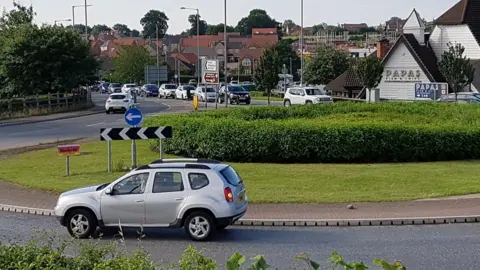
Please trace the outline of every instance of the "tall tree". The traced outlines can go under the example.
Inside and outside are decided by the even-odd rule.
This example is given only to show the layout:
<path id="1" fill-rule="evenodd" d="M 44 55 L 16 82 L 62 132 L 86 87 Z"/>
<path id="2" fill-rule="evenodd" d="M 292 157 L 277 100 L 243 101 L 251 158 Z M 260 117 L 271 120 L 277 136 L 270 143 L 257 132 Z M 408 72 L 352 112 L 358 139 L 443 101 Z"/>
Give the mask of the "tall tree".
<path id="1" fill-rule="evenodd" d="M 111 28 L 106 25 L 101 25 L 97 24 L 99 25 L 94 25 L 92 28 L 91 34 L 96 35 L 102 33 L 110 32 L 111 30 Z"/>
<path id="2" fill-rule="evenodd" d="M 448 43 L 448 51 L 444 52 L 439 63 L 439 69 L 451 87 L 455 94 L 455 100 L 458 101 L 458 92 L 460 92 L 467 86 L 471 85 L 474 76 L 475 70 L 469 59 L 464 55 L 465 49 L 460 43 Z"/>
<path id="3" fill-rule="evenodd" d="M 197 15 L 195 14 L 191 14 L 190 16 L 189 14 L 188 20 L 191 26 L 189 30 L 189 35 L 197 35 Z M 205 35 L 207 30 L 207 25 L 206 21 L 202 20 L 201 21 L 201 16 L 199 16 L 198 29 L 199 27 L 199 35 Z"/>
<path id="4" fill-rule="evenodd" d="M 315 55 L 307 65 L 304 73 L 305 79 L 308 83 L 325 85 L 340 75 L 344 72 L 349 68 L 349 58 L 346 52 L 338 50 L 333 47 L 327 45 L 323 45 L 318 48 Z"/>
<path id="5" fill-rule="evenodd" d="M 223 33 L 224 31 L 224 25 L 222 22 L 221 24 L 213 25 L 209 25 L 207 26 L 207 30 L 206 34 L 209 35 L 218 35 L 218 33 Z M 235 28 L 232 26 L 227 25 L 227 33 L 235 32 Z"/>
<path id="6" fill-rule="evenodd" d="M 26 6 L 22 6 L 18 1 L 13 1 L 14 8 L 8 12 L 4 10 L 2 15 L 0 19 L 0 29 L 8 28 L 12 26 L 17 26 L 25 24 L 31 25 L 36 14 L 34 11 L 32 6 L 28 7 Z"/>
<path id="7" fill-rule="evenodd" d="M 84 32 L 85 34 L 85 25 L 81 24 L 75 24 L 74 26 L 70 25 L 68 25 L 64 28 L 69 29 L 73 29 L 78 32 L 83 34 Z M 92 29 L 93 30 L 90 26 L 86 27 L 88 28 L 88 33 L 92 33 Z"/>
<path id="8" fill-rule="evenodd" d="M 248 16 L 241 19 L 236 26 L 235 30 L 244 34 L 252 34 L 252 28 L 278 28 L 279 25 L 278 22 L 273 19 L 269 16 L 265 10 L 258 9 L 254 9 L 250 11 Z"/>
<path id="9" fill-rule="evenodd" d="M 155 57 L 153 57 L 145 47 L 133 45 L 128 46 L 122 46 L 119 51 L 119 52 L 113 59 L 113 64 L 115 72 L 114 77 L 119 78 L 120 82 L 134 82 L 138 83 L 144 79 L 145 66 L 155 64 Z"/>
<path id="10" fill-rule="evenodd" d="M 138 30 L 134 29 L 131 31 L 131 37 L 139 37 L 140 36 L 140 32 Z"/>
<path id="11" fill-rule="evenodd" d="M 279 80 L 278 74 L 280 74 L 282 64 L 279 60 L 278 53 L 275 46 L 273 46 L 266 49 L 263 54 L 258 63 L 255 69 L 255 73 L 253 77 L 255 82 L 260 90 L 265 91 L 268 97 L 268 105 L 270 102 L 271 90 L 275 88 Z"/>
<path id="12" fill-rule="evenodd" d="M 380 84 L 382 76 L 384 69 L 382 59 L 375 56 L 368 56 L 370 57 L 358 58 L 353 58 L 352 62 L 352 66 L 356 74 L 365 88 L 367 89 L 369 93 L 368 97 L 368 101 L 370 101 L 371 94 L 371 90 L 376 88 Z M 349 97 L 352 98 L 352 93 L 349 93 Z"/>
<path id="13" fill-rule="evenodd" d="M 125 36 L 126 37 L 131 35 L 131 30 L 127 25 L 118 23 L 113 26 L 113 30 L 114 30 L 118 31 L 121 36 Z"/>
<path id="14" fill-rule="evenodd" d="M 289 35 L 294 27 L 297 26 L 294 21 L 290 19 L 286 19 L 288 20 L 285 20 L 282 26 L 282 30 L 284 34 Z"/>
<path id="15" fill-rule="evenodd" d="M 163 38 L 168 30 L 168 21 L 169 19 L 164 12 L 157 10 L 151 10 L 146 13 L 140 22 L 143 27 L 143 32 L 142 34 L 144 38 L 150 37 L 155 39 L 156 35 L 156 30 L 158 26 L 158 32 L 159 38 Z"/>

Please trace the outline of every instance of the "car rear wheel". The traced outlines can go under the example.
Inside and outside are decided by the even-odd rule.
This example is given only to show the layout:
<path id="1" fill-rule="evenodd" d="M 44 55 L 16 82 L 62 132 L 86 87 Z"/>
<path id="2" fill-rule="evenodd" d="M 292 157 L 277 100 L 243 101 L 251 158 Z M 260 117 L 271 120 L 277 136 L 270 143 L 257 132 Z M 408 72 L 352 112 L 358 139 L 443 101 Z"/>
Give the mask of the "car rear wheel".
<path id="1" fill-rule="evenodd" d="M 199 211 L 200 212 L 195 212 L 189 215 L 185 221 L 184 228 L 187 234 L 192 240 L 197 241 L 204 241 L 209 239 L 213 235 L 216 230 L 216 225 L 211 215 L 205 212 Z"/>
<path id="2" fill-rule="evenodd" d="M 291 106 L 291 102 L 289 100 L 285 100 L 284 103 L 284 107 L 290 107 Z"/>
<path id="3" fill-rule="evenodd" d="M 83 209 L 78 209 L 72 211 L 67 217 L 65 224 L 69 233 L 73 237 L 83 239 L 88 238 L 96 231 L 97 227 L 97 222 L 96 218 L 90 211 Z"/>

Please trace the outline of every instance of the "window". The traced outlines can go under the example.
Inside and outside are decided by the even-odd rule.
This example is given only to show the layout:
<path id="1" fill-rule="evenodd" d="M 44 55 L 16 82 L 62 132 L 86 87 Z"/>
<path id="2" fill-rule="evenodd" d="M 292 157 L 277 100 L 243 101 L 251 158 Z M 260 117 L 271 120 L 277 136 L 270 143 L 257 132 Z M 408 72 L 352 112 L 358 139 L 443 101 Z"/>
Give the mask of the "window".
<path id="1" fill-rule="evenodd" d="M 232 185 L 237 186 L 243 182 L 243 181 L 241 178 L 232 167 L 229 166 L 224 169 L 220 171 L 220 174 L 226 179 L 228 183 Z"/>
<path id="2" fill-rule="evenodd" d="M 298 89 L 297 92 L 298 95 L 305 95 L 305 91 L 302 89 Z"/>
<path id="3" fill-rule="evenodd" d="M 188 174 L 189 180 L 189 182 L 192 190 L 197 190 L 202 188 L 208 185 L 209 183 L 208 177 L 204 174 L 200 173 L 190 173 Z"/>
<path id="4" fill-rule="evenodd" d="M 152 193 L 176 192 L 183 191 L 184 189 L 182 177 L 181 173 L 177 172 L 157 172 L 155 175 L 153 187 Z"/>
<path id="5" fill-rule="evenodd" d="M 113 187 L 112 194 L 115 195 L 123 195 L 142 194 L 144 193 L 146 185 L 148 181 L 149 173 L 139 173 L 141 174 L 136 174 L 128 177 L 124 179 L 119 182 Z"/>
<path id="6" fill-rule="evenodd" d="M 109 97 L 113 100 L 122 100 L 126 98 L 126 96 L 124 95 L 112 95 Z"/>

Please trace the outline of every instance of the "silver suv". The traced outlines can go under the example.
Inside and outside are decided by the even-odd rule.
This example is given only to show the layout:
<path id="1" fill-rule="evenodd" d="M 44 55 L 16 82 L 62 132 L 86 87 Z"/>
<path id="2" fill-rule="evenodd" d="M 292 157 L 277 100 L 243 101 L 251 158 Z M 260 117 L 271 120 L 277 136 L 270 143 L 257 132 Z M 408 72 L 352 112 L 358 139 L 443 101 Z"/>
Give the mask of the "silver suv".
<path id="1" fill-rule="evenodd" d="M 78 238 L 89 238 L 100 226 L 100 230 L 122 227 L 132 227 L 157 228 L 162 227 L 175 228 L 184 227 L 185 231 L 191 239 L 198 241 L 206 240 L 218 230 L 222 230 L 242 217 L 247 212 L 248 200 L 244 184 L 241 178 L 234 169 L 230 166 L 214 160 L 190 159 L 162 159 L 137 168 L 111 183 L 71 190 L 60 195 L 54 210 L 56 215 L 62 226 L 66 226 L 71 236 Z"/>

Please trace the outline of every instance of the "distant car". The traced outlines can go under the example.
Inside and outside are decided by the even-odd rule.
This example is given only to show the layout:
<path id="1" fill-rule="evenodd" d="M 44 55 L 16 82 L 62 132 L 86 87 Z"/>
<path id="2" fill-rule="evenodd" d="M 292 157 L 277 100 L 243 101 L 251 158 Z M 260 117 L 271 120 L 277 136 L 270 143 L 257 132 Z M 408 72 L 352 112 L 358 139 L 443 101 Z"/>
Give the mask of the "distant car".
<path id="1" fill-rule="evenodd" d="M 229 83 L 232 85 L 239 85 L 239 81 L 235 80 L 233 80 Z"/>
<path id="2" fill-rule="evenodd" d="M 129 93 L 130 91 L 135 90 L 137 89 L 137 85 L 135 84 L 124 84 L 122 87 L 122 92 L 125 93 Z"/>
<path id="3" fill-rule="evenodd" d="M 202 87 L 197 87 L 195 91 L 195 95 L 198 97 L 201 102 L 205 102 L 206 99 L 207 101 L 208 102 L 215 102 L 217 94 L 217 90 L 214 87 L 210 86 L 200 86 Z"/>
<path id="4" fill-rule="evenodd" d="M 239 85 L 228 85 L 227 88 L 227 100 L 230 104 L 234 104 L 234 103 L 238 104 L 243 103 L 249 105 L 251 101 L 251 97 L 248 91 L 247 91 L 242 87 Z M 218 97 L 218 103 L 222 103 L 225 102 L 225 86 L 220 89 Z"/>
<path id="5" fill-rule="evenodd" d="M 182 100 L 192 99 L 195 89 L 195 87 L 190 85 L 180 85 L 176 90 L 175 94 L 175 98 L 178 99 L 184 99 Z"/>
<path id="6" fill-rule="evenodd" d="M 133 107 L 134 103 L 132 97 L 127 93 L 112 93 L 106 101 L 105 106 L 105 110 L 107 114 L 117 112 L 117 111 L 121 112 L 125 112 L 129 109 Z"/>
<path id="7" fill-rule="evenodd" d="M 177 87 L 175 84 L 163 84 L 160 86 L 158 98 L 164 98 L 166 99 L 170 97 L 173 98 L 175 98 L 175 94 Z"/>
<path id="8" fill-rule="evenodd" d="M 108 93 L 120 93 L 122 92 L 122 88 L 121 84 L 117 83 L 111 83 L 108 88 Z"/>
<path id="9" fill-rule="evenodd" d="M 153 84 L 146 84 L 142 86 L 139 92 L 140 96 L 146 97 L 153 96 L 157 97 L 159 93 L 159 89 L 157 85 Z"/>
<path id="10" fill-rule="evenodd" d="M 197 80 L 193 79 L 190 79 L 188 83 L 188 84 L 196 87 L 198 83 Z"/>
<path id="11" fill-rule="evenodd" d="M 457 99 L 455 98 L 455 94 L 453 93 L 445 95 L 436 100 L 442 102 L 446 102 L 467 103 L 476 103 L 476 104 L 480 103 L 480 93 L 466 92 L 458 92 L 457 95 Z"/>
<path id="12" fill-rule="evenodd" d="M 286 108 L 292 105 L 317 104 L 328 104 L 333 102 L 332 97 L 328 96 L 324 90 L 319 88 L 311 87 L 294 87 L 292 88 L 288 88 L 285 93 L 283 103 Z"/>
<path id="13" fill-rule="evenodd" d="M 110 84 L 106 82 L 102 83 L 101 82 L 100 89 L 100 93 L 108 93 L 109 91 L 109 86 Z"/>

